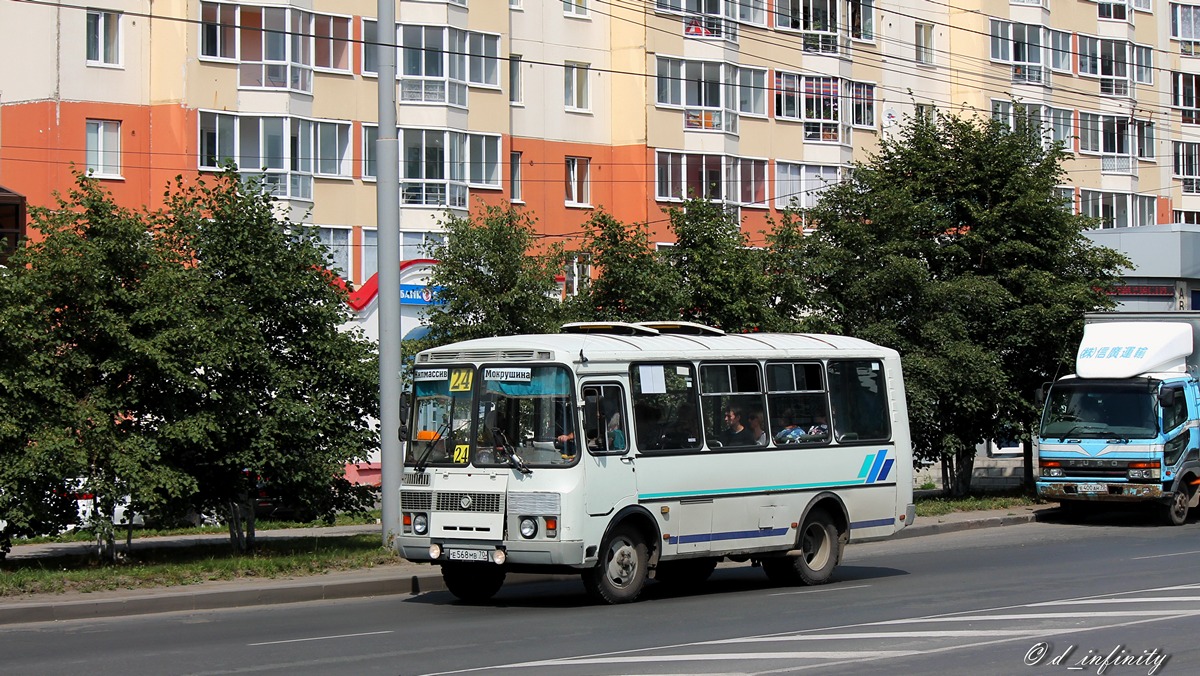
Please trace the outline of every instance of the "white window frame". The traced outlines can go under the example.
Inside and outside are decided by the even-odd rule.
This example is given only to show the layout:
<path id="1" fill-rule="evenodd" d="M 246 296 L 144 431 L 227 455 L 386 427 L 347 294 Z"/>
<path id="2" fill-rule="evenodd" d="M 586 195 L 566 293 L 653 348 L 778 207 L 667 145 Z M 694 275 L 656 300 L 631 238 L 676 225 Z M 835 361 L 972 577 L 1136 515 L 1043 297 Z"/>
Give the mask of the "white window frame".
<path id="1" fill-rule="evenodd" d="M 853 127 L 876 129 L 875 101 L 875 84 L 871 83 L 848 81 L 851 103 L 851 123 Z"/>
<path id="2" fill-rule="evenodd" d="M 522 153 L 518 151 L 511 151 L 509 157 L 510 179 L 510 202 L 515 203 L 524 203 L 523 197 L 522 166 Z"/>
<path id="3" fill-rule="evenodd" d="M 85 165 L 88 175 L 101 179 L 123 179 L 121 172 L 121 120 L 87 119 L 85 123 Z"/>
<path id="4" fill-rule="evenodd" d="M 1103 115 L 1098 113 L 1079 111 L 1079 127 L 1077 135 L 1079 139 L 1079 153 L 1084 154 L 1090 154 L 1097 155 L 1102 153 L 1102 142 Z"/>
<path id="5" fill-rule="evenodd" d="M 1116 2 L 1109 2 L 1101 1 L 1097 2 L 1097 16 L 1099 21 L 1112 21 L 1129 22 L 1132 18 L 1132 12 L 1127 0 L 1119 0 Z"/>
<path id="6" fill-rule="evenodd" d="M 1050 68 L 1057 72 L 1072 72 L 1072 52 L 1071 41 L 1072 35 L 1069 31 L 1050 30 Z"/>
<path id="7" fill-rule="evenodd" d="M 201 13 L 200 60 L 236 62 L 238 50 L 238 8 L 236 4 L 212 2 L 201 2 Z M 205 52 L 211 47 L 213 53 Z"/>
<path id="8" fill-rule="evenodd" d="M 589 84 L 590 64 L 569 61 L 564 63 L 564 105 L 567 112 L 590 113 L 590 89 Z"/>
<path id="9" fill-rule="evenodd" d="M 820 77 L 804 76 L 803 107 L 804 137 L 805 142 L 840 143 L 844 141 L 841 128 L 840 103 L 841 80 L 835 77 Z"/>
<path id="10" fill-rule="evenodd" d="M 738 110 L 740 114 L 766 118 L 767 113 L 766 98 L 766 83 L 767 71 L 763 69 L 738 67 L 736 71 L 738 83 Z"/>
<path id="11" fill-rule="evenodd" d="M 378 228 L 361 228 L 362 241 L 361 248 L 361 263 L 359 273 L 360 283 L 364 283 L 377 274 L 379 261 L 378 252 Z"/>
<path id="12" fill-rule="evenodd" d="M 86 33 L 85 48 L 86 66 L 120 68 L 123 60 L 122 39 L 122 13 L 100 10 L 88 10 L 86 14 Z"/>
<path id="13" fill-rule="evenodd" d="M 919 64 L 924 65 L 934 65 L 934 25 L 931 23 L 915 22 L 914 27 L 914 61 Z"/>
<path id="14" fill-rule="evenodd" d="M 725 184 L 728 179 L 727 170 L 729 163 L 724 155 L 664 150 L 656 150 L 656 200 L 679 203 L 693 197 L 719 203 L 725 203 L 729 187 Z"/>
<path id="15" fill-rule="evenodd" d="M 352 126 L 350 122 L 323 120 L 316 120 L 313 125 L 315 158 L 313 169 L 316 176 L 331 178 L 350 178 L 350 153 Z"/>
<path id="16" fill-rule="evenodd" d="M 768 186 L 767 173 L 769 164 L 767 159 L 737 157 L 732 159 L 732 168 L 737 180 L 737 204 L 743 207 L 752 208 L 770 208 L 770 201 Z"/>
<path id="17" fill-rule="evenodd" d="M 344 226 L 313 225 L 315 226 L 305 226 L 316 230 L 317 239 L 329 250 L 332 260 L 332 266 L 328 269 L 337 274 L 343 279 L 351 279 L 353 261 L 352 250 L 352 228 Z"/>
<path id="18" fill-rule="evenodd" d="M 467 34 L 459 30 L 446 27 L 410 24 L 398 26 L 398 50 L 397 75 L 399 82 L 400 104 L 428 104 L 466 107 L 468 100 L 468 86 L 465 78 L 467 54 Z"/>
<path id="19" fill-rule="evenodd" d="M 377 162 L 376 153 L 376 145 L 378 137 L 378 126 L 373 124 L 362 124 L 362 143 L 363 145 L 361 159 L 361 176 L 364 181 L 375 181 L 377 177 L 378 168 L 374 166 Z"/>
<path id="20" fill-rule="evenodd" d="M 874 42 L 875 38 L 874 28 L 875 24 L 875 0 L 849 0 L 848 7 L 848 30 L 850 38 L 855 41 Z"/>
<path id="21" fill-rule="evenodd" d="M 353 17 L 344 15 L 313 13 L 313 70 L 322 72 L 350 74 L 353 68 L 352 29 Z M 329 65 L 323 66 L 319 64 L 321 53 L 327 49 Z M 344 59 L 344 67 L 333 64 Z M 336 58 L 340 51 L 342 58 Z M 325 33 L 321 33 L 322 29 L 327 29 Z"/>
<path id="22" fill-rule="evenodd" d="M 1180 53 L 1187 55 L 1194 55 L 1200 52 L 1200 5 L 1183 4 L 1172 2 L 1170 8 L 1171 39 L 1180 42 Z"/>
<path id="23" fill-rule="evenodd" d="M 1134 62 L 1132 65 L 1133 81 L 1138 84 L 1153 85 L 1154 81 L 1154 47 L 1150 45 L 1142 45 L 1134 44 L 1132 49 Z"/>
<path id="24" fill-rule="evenodd" d="M 523 106 L 523 90 L 522 55 L 510 54 L 508 59 L 509 73 L 509 101 L 512 106 Z"/>
<path id="25" fill-rule="evenodd" d="M 1074 134 L 1074 109 L 1065 108 L 1047 107 L 1045 117 L 1048 121 L 1051 142 L 1061 141 L 1066 149 L 1073 152 L 1074 146 L 1072 141 Z"/>
<path id="26" fill-rule="evenodd" d="M 565 206 L 570 207 L 591 207 L 590 200 L 590 158 L 571 156 L 566 156 L 565 161 Z"/>
<path id="27" fill-rule="evenodd" d="M 495 89 L 500 89 L 500 35 L 496 34 L 471 31 L 468 35 L 468 66 L 467 79 L 471 86 Z"/>
<path id="28" fill-rule="evenodd" d="M 1190 125 L 1200 124 L 1200 74 L 1174 71 L 1172 75 L 1172 107 L 1181 111 L 1181 124 Z"/>
<path id="29" fill-rule="evenodd" d="M 590 18 L 589 5 L 588 0 L 563 0 L 562 2 L 564 15 L 573 18 Z"/>
<path id="30" fill-rule="evenodd" d="M 838 52 L 838 11 L 841 0 L 775 0 L 775 24 L 778 29 L 786 31 L 799 31 L 802 35 L 802 49 L 807 52 L 834 53 Z"/>
<path id="31" fill-rule="evenodd" d="M 783 160 L 775 160 L 775 190 L 774 201 L 777 209 L 795 208 L 803 212 L 815 206 L 822 193 L 840 180 L 841 168 L 834 165 L 823 165 Z M 833 180 L 828 180 L 830 174 Z"/>

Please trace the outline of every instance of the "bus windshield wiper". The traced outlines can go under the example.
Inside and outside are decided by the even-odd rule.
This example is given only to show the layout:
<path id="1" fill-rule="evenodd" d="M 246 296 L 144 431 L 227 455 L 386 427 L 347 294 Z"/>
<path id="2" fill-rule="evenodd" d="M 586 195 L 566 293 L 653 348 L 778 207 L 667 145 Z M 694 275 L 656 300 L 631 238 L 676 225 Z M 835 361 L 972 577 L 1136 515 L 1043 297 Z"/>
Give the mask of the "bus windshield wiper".
<path id="1" fill-rule="evenodd" d="M 493 431 L 493 436 L 500 441 L 508 464 L 519 471 L 523 474 L 532 474 L 532 471 L 517 454 L 514 446 L 510 443 L 502 429 L 495 428 Z"/>
<path id="2" fill-rule="evenodd" d="M 436 431 L 433 438 L 425 449 L 420 457 L 415 464 L 415 471 L 422 474 L 426 469 L 428 465 L 428 461 L 435 446 L 439 441 L 443 441 L 443 434 L 448 433 L 450 429 L 450 423 L 448 421 L 443 423 Z M 453 400 L 451 405 L 453 406 Z"/>

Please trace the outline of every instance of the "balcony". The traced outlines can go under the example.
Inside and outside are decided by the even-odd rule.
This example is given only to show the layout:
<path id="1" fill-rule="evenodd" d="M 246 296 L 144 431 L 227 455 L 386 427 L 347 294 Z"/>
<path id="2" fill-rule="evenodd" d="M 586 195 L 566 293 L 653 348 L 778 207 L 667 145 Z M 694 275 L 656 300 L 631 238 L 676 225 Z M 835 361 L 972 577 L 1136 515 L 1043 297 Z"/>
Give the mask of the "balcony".
<path id="1" fill-rule="evenodd" d="M 1128 97 L 1130 94 L 1130 85 L 1128 77 L 1100 77 L 1100 94 L 1103 96 L 1111 96 Z"/>
<path id="2" fill-rule="evenodd" d="M 732 111 L 720 109 L 700 109 L 690 108 L 685 110 L 684 120 L 685 130 L 699 130 L 720 131 L 737 134 L 738 130 L 738 115 Z"/>
<path id="3" fill-rule="evenodd" d="M 688 14 L 683 21 L 684 37 L 698 39 L 725 40 L 731 42 L 737 42 L 737 22 L 723 17 L 705 14 Z"/>
<path id="4" fill-rule="evenodd" d="M 1135 173 L 1135 168 L 1136 164 L 1132 156 L 1128 155 L 1102 155 L 1102 165 L 1101 170 L 1102 174 L 1125 175 L 1131 175 Z"/>
<path id="5" fill-rule="evenodd" d="M 1014 83 L 1041 85 L 1049 86 L 1050 82 L 1048 69 L 1045 66 L 1024 64 L 1017 64 L 1012 66 L 1011 73 L 1011 81 Z"/>

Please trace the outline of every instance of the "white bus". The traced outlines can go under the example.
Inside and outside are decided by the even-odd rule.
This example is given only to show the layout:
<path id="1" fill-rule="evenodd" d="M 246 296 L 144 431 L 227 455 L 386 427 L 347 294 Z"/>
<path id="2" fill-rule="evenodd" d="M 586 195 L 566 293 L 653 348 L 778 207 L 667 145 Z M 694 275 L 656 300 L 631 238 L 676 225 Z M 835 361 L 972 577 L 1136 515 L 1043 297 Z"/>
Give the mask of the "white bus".
<path id="1" fill-rule="evenodd" d="M 496 337 L 451 344 L 418 353 L 414 364 L 412 417 L 401 490 L 402 531 L 396 541 L 403 558 L 440 565 L 447 589 L 462 601 L 481 602 L 496 594 L 509 572 L 575 573 L 592 595 L 609 604 L 636 600 L 650 576 L 665 584 L 703 583 L 721 559 L 757 563 L 776 584 L 819 584 L 829 581 L 848 541 L 888 537 L 913 521 L 911 445 L 900 360 L 896 352 L 855 338 L 827 335 L 750 333 L 735 335 L 692 323 L 569 323 L 561 334 Z"/>

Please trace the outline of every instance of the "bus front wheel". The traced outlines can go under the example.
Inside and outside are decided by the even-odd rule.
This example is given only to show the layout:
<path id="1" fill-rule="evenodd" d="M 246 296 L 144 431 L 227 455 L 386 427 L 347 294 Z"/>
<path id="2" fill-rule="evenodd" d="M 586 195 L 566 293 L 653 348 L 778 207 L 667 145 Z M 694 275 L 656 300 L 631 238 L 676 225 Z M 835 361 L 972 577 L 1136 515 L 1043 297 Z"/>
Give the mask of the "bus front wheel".
<path id="1" fill-rule="evenodd" d="M 643 590 L 648 576 L 648 549 L 643 539 L 637 531 L 628 527 L 621 527 L 614 530 L 604 541 L 598 566 L 583 572 L 582 579 L 589 594 L 595 598 L 609 604 L 627 603 L 636 600 Z"/>
<path id="2" fill-rule="evenodd" d="M 463 602 L 475 604 L 488 601 L 499 591 L 506 577 L 506 572 L 501 566 L 488 563 L 447 563 L 442 564 L 443 580 L 448 591 Z"/>
<path id="3" fill-rule="evenodd" d="M 833 571 L 840 559 L 841 540 L 832 521 L 824 511 L 815 511 L 809 515 L 801 531 L 798 544 L 800 553 L 781 557 L 763 559 L 762 564 L 764 571 L 770 580 L 776 584 L 793 585 L 799 584 L 814 585 L 824 584 L 830 581 Z"/>

